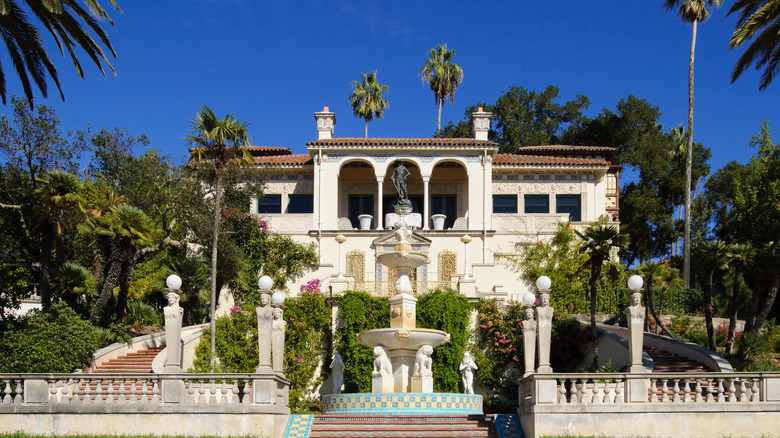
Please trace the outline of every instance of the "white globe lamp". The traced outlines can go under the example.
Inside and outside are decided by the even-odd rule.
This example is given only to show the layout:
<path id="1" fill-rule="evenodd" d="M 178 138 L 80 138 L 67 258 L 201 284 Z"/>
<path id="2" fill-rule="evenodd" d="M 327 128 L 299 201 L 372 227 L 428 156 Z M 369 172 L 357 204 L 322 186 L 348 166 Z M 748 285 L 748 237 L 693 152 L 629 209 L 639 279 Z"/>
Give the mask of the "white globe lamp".
<path id="1" fill-rule="evenodd" d="M 536 301 L 536 296 L 531 292 L 529 292 L 522 296 L 522 304 L 527 307 L 533 306 Z"/>
<path id="2" fill-rule="evenodd" d="M 182 283 L 182 280 L 178 275 L 174 274 L 169 276 L 166 279 L 166 285 L 168 289 L 173 290 L 177 290 L 181 287 Z"/>
<path id="3" fill-rule="evenodd" d="M 536 286 L 539 291 L 549 291 L 551 286 L 551 279 L 547 276 L 542 275 L 538 278 L 536 282 Z"/>
<path id="4" fill-rule="evenodd" d="M 276 306 L 280 306 L 284 303 L 285 299 L 286 298 L 284 293 L 277 291 L 271 295 L 271 302 Z"/>
<path id="5" fill-rule="evenodd" d="M 258 288 L 262 291 L 270 291 L 273 287 L 273 280 L 268 276 L 263 276 L 259 277 L 258 284 Z"/>
<path id="6" fill-rule="evenodd" d="M 637 291 L 641 289 L 643 285 L 644 282 L 642 277 L 638 275 L 632 275 L 628 280 L 628 287 L 632 290 Z"/>

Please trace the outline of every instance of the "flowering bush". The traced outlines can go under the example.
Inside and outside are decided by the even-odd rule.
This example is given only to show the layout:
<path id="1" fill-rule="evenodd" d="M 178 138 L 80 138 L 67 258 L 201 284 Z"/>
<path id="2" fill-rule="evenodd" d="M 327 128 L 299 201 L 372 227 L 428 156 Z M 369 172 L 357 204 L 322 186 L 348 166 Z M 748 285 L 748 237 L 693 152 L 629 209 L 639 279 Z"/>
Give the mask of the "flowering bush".
<path id="1" fill-rule="evenodd" d="M 322 281 L 319 279 L 314 279 L 309 281 L 305 284 L 300 287 L 300 293 L 313 293 L 317 294 L 321 293 L 321 289 Z"/>

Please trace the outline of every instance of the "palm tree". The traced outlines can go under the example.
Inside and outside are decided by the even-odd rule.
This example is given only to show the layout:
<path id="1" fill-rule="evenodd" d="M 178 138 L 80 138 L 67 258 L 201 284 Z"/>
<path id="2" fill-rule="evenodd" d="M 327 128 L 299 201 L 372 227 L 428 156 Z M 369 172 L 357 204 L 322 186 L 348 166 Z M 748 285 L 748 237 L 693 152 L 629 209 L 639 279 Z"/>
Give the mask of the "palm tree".
<path id="1" fill-rule="evenodd" d="M 39 185 L 34 192 L 44 200 L 39 224 L 42 230 L 39 258 L 39 266 L 40 272 L 38 290 L 44 308 L 48 308 L 51 302 L 51 292 L 50 275 L 54 263 L 52 259 L 52 250 L 57 257 L 58 265 L 64 263 L 65 251 L 63 231 L 68 228 L 67 219 L 67 214 L 74 209 L 84 209 L 84 200 L 80 193 L 82 186 L 82 182 L 76 175 L 59 170 L 53 170 L 36 179 Z"/>
<path id="2" fill-rule="evenodd" d="M 575 231 L 582 241 L 579 251 L 588 255 L 589 259 L 585 262 L 590 266 L 591 273 L 589 282 L 590 290 L 590 295 L 591 329 L 595 340 L 596 337 L 596 320 L 597 288 L 603 264 L 609 259 L 613 248 L 618 249 L 622 248 L 626 245 L 627 241 L 626 235 L 620 233 L 619 229 L 615 225 L 593 224 L 585 229 L 582 233 L 576 230 Z"/>
<path id="3" fill-rule="evenodd" d="M 742 284 L 742 271 L 745 266 L 751 263 L 756 253 L 755 248 L 749 244 L 731 244 L 726 251 L 726 258 L 730 267 L 732 268 L 733 275 L 732 282 L 732 293 L 729 304 L 729 326 L 726 345 L 726 352 L 730 354 L 733 353 L 733 343 L 735 335 L 740 291 Z"/>
<path id="4" fill-rule="evenodd" d="M 83 71 L 74 49 L 81 48 L 104 75 L 103 62 L 114 72 L 113 67 L 108 60 L 100 44 L 106 47 L 115 58 L 116 54 L 105 31 L 101 28 L 99 22 L 106 19 L 113 25 L 112 21 L 98 0 L 83 0 L 84 7 L 75 0 L 55 0 L 51 1 L 29 0 L 4 0 L 0 6 L 0 32 L 12 64 L 22 84 L 25 94 L 32 108 L 33 96 L 30 78 L 45 98 L 48 93 L 47 80 L 49 76 L 57 87 L 62 99 L 64 99 L 56 68 L 49 57 L 38 29 L 30 21 L 30 15 L 35 16 L 49 32 L 55 41 L 62 55 L 67 51 L 79 76 L 83 79 Z M 5 73 L 0 64 L 0 98 L 6 104 L 6 88 Z M 121 12 L 115 0 L 109 0 L 115 9 Z M 90 31 L 94 34 L 98 41 L 94 38 Z"/>
<path id="5" fill-rule="evenodd" d="M 454 106 L 454 96 L 458 87 L 462 82 L 464 74 L 462 68 L 452 62 L 455 50 L 447 50 L 447 44 L 439 45 L 437 49 L 430 49 L 429 56 L 424 65 L 419 72 L 422 77 L 423 83 L 428 82 L 431 90 L 434 92 L 435 101 L 438 109 L 437 126 L 437 134 L 441 129 L 441 113 L 443 104 L 448 98 Z"/>
<path id="6" fill-rule="evenodd" d="M 142 248 L 154 245 L 160 237 L 160 229 L 142 210 L 127 204 L 121 204 L 111 208 L 109 213 L 99 218 L 91 218 L 86 221 L 89 225 L 83 227 L 90 226 L 95 233 L 110 236 L 111 240 L 107 271 L 98 299 L 90 314 L 90 323 L 94 324 L 98 322 L 106 305 L 112 296 L 114 290 L 118 285 L 119 289 L 116 313 L 117 321 L 121 320 L 127 304 L 127 298 L 136 260 Z"/>
<path id="7" fill-rule="evenodd" d="M 58 285 L 59 292 L 63 299 L 71 308 L 76 309 L 79 301 L 79 297 L 83 295 L 91 295 L 94 290 L 95 283 L 91 272 L 86 268 L 75 262 L 66 262 L 52 270 L 52 278 L 53 282 Z"/>
<path id="8" fill-rule="evenodd" d="M 248 123 L 239 120 L 231 114 L 227 114 L 224 119 L 218 119 L 212 110 L 204 105 L 193 121 L 191 119 L 193 135 L 189 135 L 185 138 L 189 143 L 198 147 L 191 149 L 190 162 L 196 164 L 207 162 L 212 166 L 212 175 L 214 182 L 214 210 L 211 265 L 210 315 L 211 349 L 210 364 L 213 372 L 215 360 L 215 310 L 217 293 L 216 289 L 218 232 L 220 216 L 220 203 L 222 195 L 222 185 L 224 176 L 229 164 L 236 161 L 246 164 L 253 164 L 254 160 L 249 152 L 244 148 L 249 142 Z"/>
<path id="9" fill-rule="evenodd" d="M 739 58 L 731 76 L 732 84 L 737 78 L 754 63 L 756 70 L 764 69 L 758 90 L 766 89 L 780 69 L 780 33 L 778 29 L 780 25 L 780 0 L 737 0 L 732 6 L 727 15 L 741 10 L 735 30 L 729 42 L 729 49 L 739 48 L 758 33 L 758 35 Z"/>
<path id="10" fill-rule="evenodd" d="M 690 288 L 690 238 L 691 216 L 691 201 L 693 137 L 694 91 L 694 60 L 696 39 L 698 23 L 706 20 L 709 16 L 709 7 L 719 7 L 723 0 L 664 0 L 664 7 L 669 11 L 676 9 L 683 23 L 692 23 L 692 35 L 690 47 L 689 66 L 689 81 L 688 98 L 689 102 L 688 123 L 686 173 L 685 208 L 685 214 L 683 238 L 683 276 L 686 288 Z"/>
<path id="11" fill-rule="evenodd" d="M 699 265 L 703 268 L 705 278 L 704 289 L 704 300 L 705 322 L 708 336 L 709 348 L 714 351 L 716 350 L 716 343 L 714 333 L 712 301 L 714 279 L 714 275 L 717 270 L 726 269 L 726 245 L 721 241 L 706 241 L 695 248 L 694 253 Z"/>
<path id="12" fill-rule="evenodd" d="M 669 337 L 675 337 L 665 325 L 659 316 L 656 306 L 655 297 L 655 287 L 660 286 L 663 294 L 664 283 L 664 279 L 670 275 L 668 267 L 656 262 L 648 261 L 637 268 L 637 272 L 644 278 L 645 292 L 645 296 L 647 300 L 648 308 L 655 321 L 657 326 L 661 328 Z"/>
<path id="13" fill-rule="evenodd" d="M 362 73 L 362 83 L 357 81 L 352 81 L 353 90 L 349 97 L 350 104 L 354 115 L 359 118 L 364 118 L 365 122 L 365 138 L 367 138 L 367 130 L 368 122 L 374 118 L 381 119 L 384 115 L 385 110 L 389 107 L 388 101 L 381 96 L 388 90 L 388 86 L 379 83 L 376 76 L 377 72 L 373 70 L 370 74 Z"/>

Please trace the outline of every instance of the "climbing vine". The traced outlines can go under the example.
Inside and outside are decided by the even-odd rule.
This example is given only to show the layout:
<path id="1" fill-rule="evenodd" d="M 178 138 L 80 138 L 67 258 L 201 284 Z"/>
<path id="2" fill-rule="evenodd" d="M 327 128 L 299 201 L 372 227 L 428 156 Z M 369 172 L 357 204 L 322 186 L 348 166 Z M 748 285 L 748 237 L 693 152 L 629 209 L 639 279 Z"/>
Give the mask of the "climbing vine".
<path id="1" fill-rule="evenodd" d="M 466 297 L 450 289 L 444 291 L 437 289 L 426 294 L 419 298 L 417 305 L 417 327 L 441 330 L 450 334 L 450 342 L 434 348 L 432 369 L 434 378 L 434 391 L 459 393 L 460 376 L 459 365 L 462 360 L 469 334 L 469 317 L 471 308 Z"/>
<path id="2" fill-rule="evenodd" d="M 340 310 L 343 326 L 340 330 L 339 344 L 336 349 L 341 355 L 345 365 L 344 374 L 345 393 L 371 392 L 371 375 L 373 367 L 373 353 L 371 348 L 359 343 L 356 335 L 363 330 L 383 328 L 389 327 L 389 301 L 385 298 L 376 298 L 364 292 L 356 291 L 347 291 L 341 298 Z"/>

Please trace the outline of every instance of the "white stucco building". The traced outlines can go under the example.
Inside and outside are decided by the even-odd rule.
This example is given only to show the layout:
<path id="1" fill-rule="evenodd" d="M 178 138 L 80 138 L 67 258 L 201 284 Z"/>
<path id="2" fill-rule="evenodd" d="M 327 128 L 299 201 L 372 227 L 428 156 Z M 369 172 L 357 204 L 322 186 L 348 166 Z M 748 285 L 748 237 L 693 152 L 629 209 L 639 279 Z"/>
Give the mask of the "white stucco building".
<path id="1" fill-rule="evenodd" d="M 393 272 L 375 262 L 375 252 L 383 243 L 378 239 L 386 233 L 386 215 L 393 212 L 393 203 L 398 196 L 390 178 L 397 159 L 411 172 L 407 179 L 409 197 L 420 216 L 422 226 L 418 233 L 429 247 L 430 263 L 418 269 L 413 278 L 417 292 L 439 285 L 451 285 L 470 297 L 493 296 L 516 299 L 528 290 L 517 273 L 495 261 L 495 253 L 514 251 L 517 245 L 543 240 L 552 235 L 560 223 L 570 222 L 574 226 L 585 225 L 605 215 L 616 221 L 619 213 L 618 184 L 619 167 L 610 163 L 616 148 L 605 147 L 549 145 L 519 148 L 514 154 L 499 154 L 499 145 L 487 140 L 491 114 L 480 109 L 472 114 L 473 138 L 334 138 L 335 115 L 326 108 L 315 115 L 318 140 L 307 143 L 308 154 L 292 154 L 288 148 L 255 146 L 249 147 L 257 166 L 267 169 L 265 197 L 252 203 L 251 210 L 268 220 L 273 231 L 291 235 L 297 241 L 318 243 L 321 259 L 321 268 L 287 284 L 294 295 L 306 281 L 316 278 L 323 280 L 324 290 L 362 289 L 378 295 L 387 294 L 395 278 Z M 340 245 L 337 235 L 347 238 Z"/>

